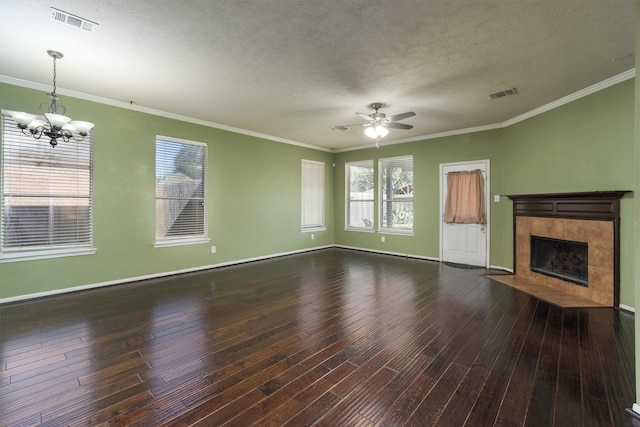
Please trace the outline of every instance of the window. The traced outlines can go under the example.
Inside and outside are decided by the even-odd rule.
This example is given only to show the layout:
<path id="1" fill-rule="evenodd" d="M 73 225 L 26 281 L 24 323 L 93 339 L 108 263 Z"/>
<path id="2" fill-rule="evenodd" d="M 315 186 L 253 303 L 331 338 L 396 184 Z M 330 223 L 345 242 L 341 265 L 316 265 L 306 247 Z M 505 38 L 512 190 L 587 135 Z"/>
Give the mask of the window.
<path id="1" fill-rule="evenodd" d="M 302 160 L 301 183 L 301 231 L 311 231 L 324 229 L 324 163 L 307 160 Z"/>
<path id="2" fill-rule="evenodd" d="M 404 233 L 409 233 L 413 232 L 413 156 L 407 156 L 405 157 L 388 158 L 379 160 L 380 189 L 380 220 L 379 229 L 382 231 L 388 231 Z"/>
<path id="3" fill-rule="evenodd" d="M 188 141 L 156 137 L 156 246 L 166 246 L 206 242 L 210 241 L 206 235 L 206 179 L 207 149 L 206 144 Z"/>
<path id="4" fill-rule="evenodd" d="M 373 230 L 374 208 L 374 173 L 373 160 L 367 160 L 358 162 L 346 163 L 346 170 L 347 199 L 346 204 L 346 228 L 366 229 Z"/>
<path id="5" fill-rule="evenodd" d="M 12 118 L 3 115 L 2 122 L 2 153 L 1 226 L 1 243 L 0 254 L 3 259 L 30 259 L 69 255 L 95 253 L 92 247 L 92 138 L 91 134 L 82 141 L 61 141 L 54 149 L 50 146 L 46 137 L 36 141 L 31 135 L 24 135 Z"/>

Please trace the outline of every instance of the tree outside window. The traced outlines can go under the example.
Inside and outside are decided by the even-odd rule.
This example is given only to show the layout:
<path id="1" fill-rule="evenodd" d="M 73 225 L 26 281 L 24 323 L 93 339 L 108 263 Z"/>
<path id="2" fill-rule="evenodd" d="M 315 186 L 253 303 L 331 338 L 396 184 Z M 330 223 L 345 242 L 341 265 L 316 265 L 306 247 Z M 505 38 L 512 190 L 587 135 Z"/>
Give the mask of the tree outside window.
<path id="1" fill-rule="evenodd" d="M 413 232 L 413 156 L 401 157 L 381 159 L 379 163 L 380 167 L 380 230 L 392 230 L 402 232 Z"/>

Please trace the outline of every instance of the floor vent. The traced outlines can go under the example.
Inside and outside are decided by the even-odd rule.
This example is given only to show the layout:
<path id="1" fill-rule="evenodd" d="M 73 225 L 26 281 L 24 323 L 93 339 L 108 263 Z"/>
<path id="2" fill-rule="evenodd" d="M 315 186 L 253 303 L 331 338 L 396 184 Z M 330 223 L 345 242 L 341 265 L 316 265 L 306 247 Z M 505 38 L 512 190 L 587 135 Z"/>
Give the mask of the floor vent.
<path id="1" fill-rule="evenodd" d="M 51 7 L 51 19 L 71 26 L 91 33 L 96 31 L 99 24 L 80 17 L 76 16 L 55 8 Z"/>

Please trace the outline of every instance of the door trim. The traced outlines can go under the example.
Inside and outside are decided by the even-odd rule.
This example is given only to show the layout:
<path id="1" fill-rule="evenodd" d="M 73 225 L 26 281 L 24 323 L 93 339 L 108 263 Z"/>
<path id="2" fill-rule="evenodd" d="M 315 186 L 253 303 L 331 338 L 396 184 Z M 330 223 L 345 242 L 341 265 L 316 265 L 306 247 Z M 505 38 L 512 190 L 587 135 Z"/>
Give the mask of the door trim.
<path id="1" fill-rule="evenodd" d="M 482 169 L 485 174 L 485 198 L 486 220 L 486 247 L 485 268 L 489 268 L 490 264 L 490 208 L 491 204 L 490 199 L 490 159 L 480 159 L 478 160 L 473 160 L 445 163 L 440 163 L 439 168 L 439 194 L 440 198 L 439 209 L 439 256 L 440 262 L 442 262 L 444 249 L 443 244 L 443 237 L 444 207 L 446 199 L 446 195 L 443 190 L 446 179 L 443 170 L 447 167 L 483 164 Z M 477 165 L 469 168 L 472 169 L 477 169 Z"/>

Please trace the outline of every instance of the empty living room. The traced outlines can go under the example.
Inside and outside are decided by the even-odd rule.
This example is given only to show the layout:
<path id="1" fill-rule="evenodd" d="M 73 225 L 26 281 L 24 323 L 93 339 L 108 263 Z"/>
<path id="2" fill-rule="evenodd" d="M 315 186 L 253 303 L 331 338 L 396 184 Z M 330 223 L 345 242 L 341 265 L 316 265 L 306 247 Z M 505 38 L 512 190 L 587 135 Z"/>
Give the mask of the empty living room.
<path id="1" fill-rule="evenodd" d="M 640 303 L 640 154 L 639 90 L 636 84 L 638 0 L 488 1 L 355 0 L 347 2 L 249 1 L 0 0 L 0 426 L 631 426 L 640 426 L 638 335 L 635 312 Z"/>

